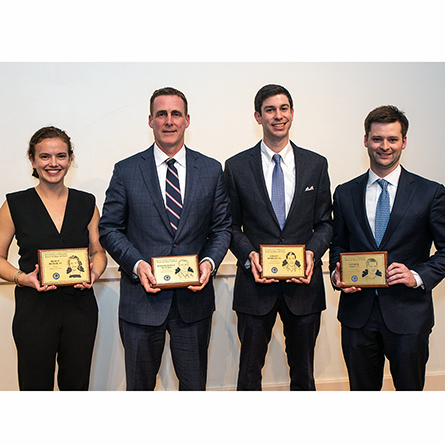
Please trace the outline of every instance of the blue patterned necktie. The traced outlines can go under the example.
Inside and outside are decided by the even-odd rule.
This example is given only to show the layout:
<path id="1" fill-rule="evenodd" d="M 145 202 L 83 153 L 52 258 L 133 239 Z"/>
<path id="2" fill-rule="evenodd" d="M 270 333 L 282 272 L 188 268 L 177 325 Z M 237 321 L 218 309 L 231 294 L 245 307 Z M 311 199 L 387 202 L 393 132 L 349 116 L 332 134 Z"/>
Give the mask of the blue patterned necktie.
<path id="1" fill-rule="evenodd" d="M 272 196 L 271 201 L 281 229 L 283 229 L 286 217 L 285 206 L 284 174 L 280 164 L 281 162 L 281 156 L 278 154 L 273 155 L 273 160 L 275 163 L 272 176 Z"/>
<path id="2" fill-rule="evenodd" d="M 377 182 L 381 186 L 382 190 L 378 199 L 376 208 L 375 223 L 375 239 L 378 246 L 379 246 L 383 237 L 389 220 L 390 214 L 390 200 L 389 193 L 387 189 L 388 183 L 385 179 L 378 179 Z"/>
<path id="3" fill-rule="evenodd" d="M 176 168 L 174 165 L 175 159 L 171 158 L 166 161 L 167 166 L 166 183 L 166 206 L 172 228 L 176 231 L 178 226 L 179 221 L 182 209 L 182 203 L 178 173 Z"/>

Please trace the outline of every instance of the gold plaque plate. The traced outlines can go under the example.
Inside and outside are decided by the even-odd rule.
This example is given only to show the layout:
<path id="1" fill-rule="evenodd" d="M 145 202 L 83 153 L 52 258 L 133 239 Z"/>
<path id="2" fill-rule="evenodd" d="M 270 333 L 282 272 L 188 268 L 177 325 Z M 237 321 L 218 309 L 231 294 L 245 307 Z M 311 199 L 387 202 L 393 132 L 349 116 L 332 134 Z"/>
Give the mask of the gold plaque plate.
<path id="1" fill-rule="evenodd" d="M 88 248 L 74 248 L 72 249 L 44 249 L 38 250 L 39 272 L 39 277 L 41 285 L 69 286 L 85 282 L 90 284 L 90 268 Z"/>
<path id="2" fill-rule="evenodd" d="M 345 283 L 348 286 L 353 286 L 363 288 L 371 287 L 375 288 L 380 287 L 388 287 L 386 280 L 387 256 L 387 251 L 382 252 L 362 252 L 340 253 L 340 261 L 341 281 Z"/>
<path id="3" fill-rule="evenodd" d="M 151 267 L 157 283 L 154 287 L 163 289 L 164 288 L 177 288 L 200 285 L 199 278 L 199 270 L 198 255 L 184 255 L 182 256 L 176 256 L 154 257 L 151 258 Z"/>
<path id="4" fill-rule="evenodd" d="M 306 264 L 305 245 L 260 245 L 260 261 L 262 268 L 261 278 L 270 278 L 282 280 L 305 277 Z"/>

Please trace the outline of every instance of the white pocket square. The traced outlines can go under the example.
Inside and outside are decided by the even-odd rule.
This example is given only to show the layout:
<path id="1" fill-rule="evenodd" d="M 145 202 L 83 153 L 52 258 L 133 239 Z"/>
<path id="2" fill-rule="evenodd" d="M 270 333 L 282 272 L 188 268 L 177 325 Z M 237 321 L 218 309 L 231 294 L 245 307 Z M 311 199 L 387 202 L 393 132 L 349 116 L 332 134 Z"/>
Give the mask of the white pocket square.
<path id="1" fill-rule="evenodd" d="M 314 186 L 312 186 L 308 187 L 310 186 L 306 187 L 305 191 L 313 191 L 314 190 Z"/>

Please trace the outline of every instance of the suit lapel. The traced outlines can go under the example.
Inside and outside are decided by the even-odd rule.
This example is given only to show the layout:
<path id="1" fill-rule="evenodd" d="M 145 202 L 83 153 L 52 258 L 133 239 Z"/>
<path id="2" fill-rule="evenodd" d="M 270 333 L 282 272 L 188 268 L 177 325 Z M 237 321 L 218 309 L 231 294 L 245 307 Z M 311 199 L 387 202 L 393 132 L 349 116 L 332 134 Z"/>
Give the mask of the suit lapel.
<path id="1" fill-rule="evenodd" d="M 310 186 L 307 184 L 314 186 L 308 179 L 308 172 L 312 169 L 307 168 L 305 156 L 303 151 L 296 145 L 291 141 L 290 142 L 291 146 L 293 150 L 295 162 L 295 188 L 292 200 L 286 220 L 285 226 L 287 221 L 292 219 L 293 212 L 298 212 L 298 210 L 301 206 L 300 200 L 305 192 L 306 188 Z"/>
<path id="2" fill-rule="evenodd" d="M 295 162 L 295 188 L 294 193 L 289 211 L 286 219 L 286 223 L 290 218 L 291 214 L 299 207 L 298 198 L 302 196 L 304 184 L 306 184 L 305 173 L 307 171 L 305 167 L 305 161 L 303 152 L 291 141 L 290 142 L 293 150 Z"/>
<path id="3" fill-rule="evenodd" d="M 252 171 L 252 174 L 258 189 L 263 200 L 269 212 L 276 223 L 279 227 L 279 224 L 268 193 L 265 181 L 263 168 L 262 167 L 261 142 L 259 142 L 253 149 L 251 153 L 250 163 L 250 167 Z"/>
<path id="4" fill-rule="evenodd" d="M 173 234 L 165 205 L 160 188 L 156 165 L 155 164 L 153 149 L 155 145 L 153 145 L 142 154 L 143 162 L 140 163 L 139 166 L 143 179 L 147 188 L 153 204 L 164 223 Z"/>
<path id="5" fill-rule="evenodd" d="M 393 206 L 387 228 L 379 248 L 383 248 L 386 242 L 390 240 L 397 227 L 404 217 L 406 213 L 417 187 L 414 177 L 402 167 L 402 169 Z"/>
<path id="6" fill-rule="evenodd" d="M 370 241 L 376 249 L 378 248 L 367 216 L 365 201 L 366 199 L 366 190 L 368 179 L 368 173 L 365 173 L 357 178 L 356 181 L 357 185 L 351 189 L 351 202 L 357 219 L 360 227 L 362 227 L 365 235 Z"/>

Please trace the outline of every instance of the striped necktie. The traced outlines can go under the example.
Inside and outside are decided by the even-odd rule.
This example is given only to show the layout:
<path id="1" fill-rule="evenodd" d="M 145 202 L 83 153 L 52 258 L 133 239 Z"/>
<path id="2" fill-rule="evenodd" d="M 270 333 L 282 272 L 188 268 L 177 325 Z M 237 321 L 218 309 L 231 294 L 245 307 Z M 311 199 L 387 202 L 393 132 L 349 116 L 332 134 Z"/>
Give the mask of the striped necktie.
<path id="1" fill-rule="evenodd" d="M 375 223 L 375 237 L 377 245 L 379 246 L 386 230 L 390 215 L 390 200 L 389 193 L 387 189 L 388 183 L 385 179 L 378 179 L 377 182 L 381 186 L 382 190 L 378 199 L 376 208 Z"/>
<path id="2" fill-rule="evenodd" d="M 166 206 L 172 228 L 176 231 L 178 226 L 182 209 L 182 202 L 181 195 L 178 172 L 174 164 L 176 162 L 174 158 L 169 158 L 171 159 L 166 160 L 167 167 L 166 182 Z"/>

